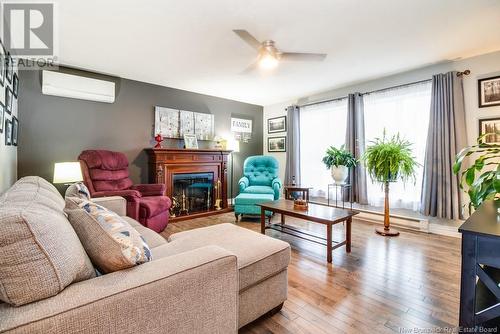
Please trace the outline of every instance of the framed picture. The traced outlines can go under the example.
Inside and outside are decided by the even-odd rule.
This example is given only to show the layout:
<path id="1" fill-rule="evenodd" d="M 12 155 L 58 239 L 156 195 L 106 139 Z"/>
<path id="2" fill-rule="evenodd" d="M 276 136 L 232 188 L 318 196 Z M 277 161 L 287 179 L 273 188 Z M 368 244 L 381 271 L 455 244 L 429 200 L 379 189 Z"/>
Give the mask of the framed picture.
<path id="1" fill-rule="evenodd" d="M 199 140 L 211 140 L 215 137 L 214 119 L 214 115 L 210 114 L 194 112 L 195 120 L 194 126 L 195 128 L 195 134 Z"/>
<path id="2" fill-rule="evenodd" d="M 480 108 L 494 106 L 500 106 L 500 76 L 495 76 L 497 77 L 492 77 L 478 80 L 478 94 L 479 106 Z"/>
<path id="3" fill-rule="evenodd" d="M 4 129 L 5 116 L 5 112 L 3 104 L 0 103 L 0 134 L 3 133 Z"/>
<path id="4" fill-rule="evenodd" d="M 286 116 L 282 116 L 280 117 L 272 118 L 268 119 L 268 132 L 269 134 L 273 133 L 284 132 L 286 131 Z"/>
<path id="5" fill-rule="evenodd" d="M 7 52 L 6 57 L 6 77 L 9 83 L 12 83 L 13 75 L 13 60 L 10 54 L 10 52 Z"/>
<path id="6" fill-rule="evenodd" d="M 14 116 L 13 115 L 12 122 L 12 137 L 11 142 L 12 140 L 12 145 L 17 146 L 18 144 L 19 125 L 19 123 L 18 119 Z"/>
<path id="7" fill-rule="evenodd" d="M 500 144 L 500 117 L 496 118 L 482 119 L 479 120 L 479 134 L 480 136 L 486 134 L 492 134 L 485 137 L 484 140 L 486 143 L 495 144 Z"/>
<path id="8" fill-rule="evenodd" d="M 4 128 L 5 136 L 5 144 L 6 146 L 10 146 L 12 143 L 12 123 L 10 120 L 6 119 L 5 122 L 5 130 Z"/>
<path id="9" fill-rule="evenodd" d="M 12 114 L 13 99 L 13 95 L 8 85 L 6 85 L 5 88 L 5 109 L 8 114 Z"/>
<path id="10" fill-rule="evenodd" d="M 186 149 L 198 149 L 198 143 L 196 135 L 192 134 L 185 134 L 184 137 L 184 144 Z"/>
<path id="11" fill-rule="evenodd" d="M 185 134 L 186 135 L 194 135 L 195 133 L 195 126 L 194 128 L 195 119 L 194 112 L 191 111 L 181 110 L 179 112 L 180 125 L 179 134 L 183 139 Z"/>
<path id="12" fill-rule="evenodd" d="M 286 137 L 268 137 L 268 152 L 286 152 Z"/>
<path id="13" fill-rule="evenodd" d="M 13 79 L 12 92 L 13 94 L 16 99 L 18 98 L 19 86 L 19 78 L 17 73 L 14 73 Z"/>
<path id="14" fill-rule="evenodd" d="M 3 43 L 0 39 L 0 85 L 3 86 L 4 86 L 5 81 L 6 69 L 6 54 L 5 50 L 3 46 Z"/>
<path id="15" fill-rule="evenodd" d="M 157 106 L 155 108 L 155 126 L 154 135 L 160 134 L 165 138 L 179 138 L 179 110 Z"/>

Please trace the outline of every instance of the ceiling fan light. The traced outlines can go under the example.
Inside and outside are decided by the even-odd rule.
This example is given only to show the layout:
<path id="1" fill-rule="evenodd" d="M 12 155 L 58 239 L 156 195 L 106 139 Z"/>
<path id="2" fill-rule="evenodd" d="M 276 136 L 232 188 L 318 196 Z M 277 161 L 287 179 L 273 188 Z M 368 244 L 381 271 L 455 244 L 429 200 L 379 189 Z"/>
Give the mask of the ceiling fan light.
<path id="1" fill-rule="evenodd" d="M 268 69 L 266 70 L 274 69 L 278 64 L 278 60 L 275 56 L 268 53 L 262 55 L 259 60 L 259 67 L 263 69 Z"/>

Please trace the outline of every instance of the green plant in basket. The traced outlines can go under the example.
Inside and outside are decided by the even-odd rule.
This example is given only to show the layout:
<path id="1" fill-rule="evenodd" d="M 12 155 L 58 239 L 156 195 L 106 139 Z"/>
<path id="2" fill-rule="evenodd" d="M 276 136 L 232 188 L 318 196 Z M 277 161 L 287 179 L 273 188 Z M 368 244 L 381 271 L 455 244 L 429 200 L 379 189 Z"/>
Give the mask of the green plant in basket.
<path id="1" fill-rule="evenodd" d="M 412 143 L 400 137 L 399 133 L 389 138 L 388 138 L 384 129 L 383 137 L 374 139 L 367 148 L 365 153 L 362 159 L 369 175 L 373 181 L 383 184 L 385 193 L 384 214 L 384 229 L 376 229 L 377 233 L 388 236 L 394 236 L 399 235 L 399 232 L 390 228 L 389 215 L 389 183 L 399 180 L 406 182 L 411 179 L 415 180 L 415 175 L 416 169 L 419 165 L 414 156 L 411 148 Z"/>
<path id="2" fill-rule="evenodd" d="M 485 138 L 493 134 L 489 133 L 479 137 L 476 144 L 462 149 L 456 157 L 453 167 L 453 172 L 458 175 L 460 174 L 460 188 L 466 190 L 471 202 L 467 205 L 471 214 L 473 208 L 477 209 L 484 201 L 493 199 L 498 200 L 500 192 L 500 145 L 496 143 L 487 143 Z M 465 158 L 475 154 L 477 157 L 470 167 L 466 168 L 460 173 Z"/>
<path id="3" fill-rule="evenodd" d="M 415 179 L 415 170 L 419 165 L 415 159 L 411 148 L 412 144 L 408 141 L 400 137 L 399 133 L 389 138 L 387 138 L 384 130 L 383 138 L 375 138 L 367 148 L 363 158 L 364 163 L 372 180 L 381 183 L 394 182 L 400 179 L 405 183 L 410 179 Z"/>

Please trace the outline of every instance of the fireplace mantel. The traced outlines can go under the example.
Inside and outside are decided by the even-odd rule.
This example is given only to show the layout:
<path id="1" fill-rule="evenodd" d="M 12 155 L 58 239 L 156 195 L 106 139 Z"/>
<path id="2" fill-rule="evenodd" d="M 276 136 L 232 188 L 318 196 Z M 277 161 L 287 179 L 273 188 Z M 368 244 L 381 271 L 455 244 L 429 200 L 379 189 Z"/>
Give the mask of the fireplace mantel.
<path id="1" fill-rule="evenodd" d="M 228 150 L 212 149 L 191 149 L 161 148 L 157 149 L 151 148 L 146 149 L 149 160 L 149 178 L 151 183 L 162 183 L 166 185 L 166 195 L 173 198 L 173 178 L 174 174 L 201 173 L 213 173 L 214 177 L 214 188 L 219 180 L 220 182 L 220 189 L 219 193 L 220 205 L 220 211 L 214 208 L 201 212 L 173 217 L 171 219 L 172 222 L 204 216 L 224 212 L 230 211 L 227 199 L 227 165 L 228 155 L 232 152 Z M 214 190 L 212 197 L 215 201 L 217 193 Z"/>

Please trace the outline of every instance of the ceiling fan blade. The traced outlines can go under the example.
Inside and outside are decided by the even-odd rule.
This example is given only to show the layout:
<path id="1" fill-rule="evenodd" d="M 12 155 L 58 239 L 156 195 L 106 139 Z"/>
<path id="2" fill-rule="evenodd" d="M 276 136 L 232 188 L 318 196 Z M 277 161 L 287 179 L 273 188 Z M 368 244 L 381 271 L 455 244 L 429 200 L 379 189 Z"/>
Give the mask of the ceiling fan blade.
<path id="1" fill-rule="evenodd" d="M 256 70 L 258 66 L 258 60 L 251 64 L 245 69 L 241 72 L 238 74 L 243 75 L 248 74 Z"/>
<path id="2" fill-rule="evenodd" d="M 299 53 L 289 52 L 285 52 L 280 54 L 280 58 L 281 60 L 290 61 L 323 61 L 327 56 L 327 54 L 311 53 Z"/>
<path id="3" fill-rule="evenodd" d="M 248 44 L 252 47 L 257 50 L 259 50 L 262 45 L 261 44 L 257 39 L 248 32 L 245 30 L 243 30 L 237 29 L 232 31 L 235 33 Z"/>

